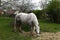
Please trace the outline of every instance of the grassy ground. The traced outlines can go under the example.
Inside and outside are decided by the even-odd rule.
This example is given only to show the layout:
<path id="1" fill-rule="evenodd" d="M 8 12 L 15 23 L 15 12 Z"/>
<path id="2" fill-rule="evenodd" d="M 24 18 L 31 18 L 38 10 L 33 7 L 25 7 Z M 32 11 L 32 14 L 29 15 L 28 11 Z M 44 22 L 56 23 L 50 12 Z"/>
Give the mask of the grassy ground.
<path id="1" fill-rule="evenodd" d="M 0 40 L 30 40 L 32 39 L 28 36 L 24 36 L 23 34 L 19 34 L 17 31 L 16 33 L 12 32 L 13 28 L 12 24 L 11 26 L 12 21 L 14 21 L 12 18 L 0 17 Z"/>
<path id="2" fill-rule="evenodd" d="M 60 30 L 60 24 L 56 23 L 49 22 L 40 20 L 41 32 L 59 32 Z"/>
<path id="3" fill-rule="evenodd" d="M 16 33 L 12 32 L 13 28 L 14 27 L 10 24 L 14 21 L 13 18 L 10 18 L 6 17 L 8 18 L 4 17 L 0 17 L 0 40 L 31 40 L 33 39 L 29 36 L 24 36 L 23 34 L 19 34 L 18 31 Z M 55 32 L 60 31 L 60 24 L 52 23 L 47 22 L 43 21 L 40 20 L 41 32 Z"/>

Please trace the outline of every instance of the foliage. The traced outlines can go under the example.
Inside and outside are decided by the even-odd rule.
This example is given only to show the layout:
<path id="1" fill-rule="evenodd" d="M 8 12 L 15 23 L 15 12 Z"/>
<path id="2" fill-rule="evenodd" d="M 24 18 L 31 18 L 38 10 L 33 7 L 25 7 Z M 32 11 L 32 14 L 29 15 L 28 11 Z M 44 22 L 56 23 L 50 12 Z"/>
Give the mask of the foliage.
<path id="1" fill-rule="evenodd" d="M 42 11 L 40 10 L 33 10 L 33 13 L 35 13 L 38 19 L 42 17 L 41 14 L 42 16 Z"/>
<path id="2" fill-rule="evenodd" d="M 53 20 L 55 22 L 60 22 L 60 1 L 58 0 L 54 0 L 50 1 L 50 2 L 47 7 L 47 12 L 49 15 L 52 21 Z"/>

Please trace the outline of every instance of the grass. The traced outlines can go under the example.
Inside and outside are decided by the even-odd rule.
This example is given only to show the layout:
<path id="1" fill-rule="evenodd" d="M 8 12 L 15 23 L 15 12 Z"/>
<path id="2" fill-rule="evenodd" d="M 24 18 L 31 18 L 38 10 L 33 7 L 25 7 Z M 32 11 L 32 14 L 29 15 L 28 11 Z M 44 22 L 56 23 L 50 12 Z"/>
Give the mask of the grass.
<path id="1" fill-rule="evenodd" d="M 33 39 L 29 36 L 24 36 L 23 34 L 19 34 L 17 31 L 16 33 L 12 32 L 13 28 L 14 27 L 10 24 L 15 20 L 13 18 L 5 17 L 0 17 L 0 40 L 31 40 Z M 41 32 L 56 32 L 60 31 L 60 24 L 53 23 L 40 20 L 39 23 L 40 21 L 40 26 Z M 26 29 L 25 28 L 25 30 L 26 30 Z"/>
<path id="2" fill-rule="evenodd" d="M 13 26 L 11 26 L 11 22 L 14 21 L 13 18 L 10 18 L 6 17 L 8 18 L 4 17 L 0 17 L 0 40 L 31 40 L 31 37 L 22 35 L 23 34 L 19 34 L 17 31 L 16 33 L 12 32 L 13 28 Z"/>
<path id="3" fill-rule="evenodd" d="M 40 24 L 41 28 L 40 26 L 41 32 L 56 32 L 60 31 L 60 24 L 56 23 L 49 22 L 40 20 Z"/>

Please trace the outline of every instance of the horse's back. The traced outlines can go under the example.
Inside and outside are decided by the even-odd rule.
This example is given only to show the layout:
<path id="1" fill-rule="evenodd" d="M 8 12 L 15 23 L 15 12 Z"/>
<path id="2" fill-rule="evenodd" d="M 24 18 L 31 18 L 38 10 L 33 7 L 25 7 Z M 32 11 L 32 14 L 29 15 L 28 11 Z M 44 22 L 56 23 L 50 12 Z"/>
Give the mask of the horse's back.
<path id="1" fill-rule="evenodd" d="M 33 22 L 38 24 L 38 21 L 36 15 L 33 13 L 28 13 L 30 14 L 24 13 L 20 13 L 16 15 L 19 16 L 21 21 L 24 22 L 29 22 L 33 21 Z"/>

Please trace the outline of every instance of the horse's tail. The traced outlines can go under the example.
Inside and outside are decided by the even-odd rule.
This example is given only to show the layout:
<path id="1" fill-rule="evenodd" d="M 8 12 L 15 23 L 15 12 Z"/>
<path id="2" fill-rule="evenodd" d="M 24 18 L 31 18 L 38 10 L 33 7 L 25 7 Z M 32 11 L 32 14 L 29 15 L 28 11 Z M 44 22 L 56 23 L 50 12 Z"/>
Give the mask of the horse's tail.
<path id="1" fill-rule="evenodd" d="M 20 11 L 17 11 L 13 14 L 17 15 L 19 12 Z"/>

